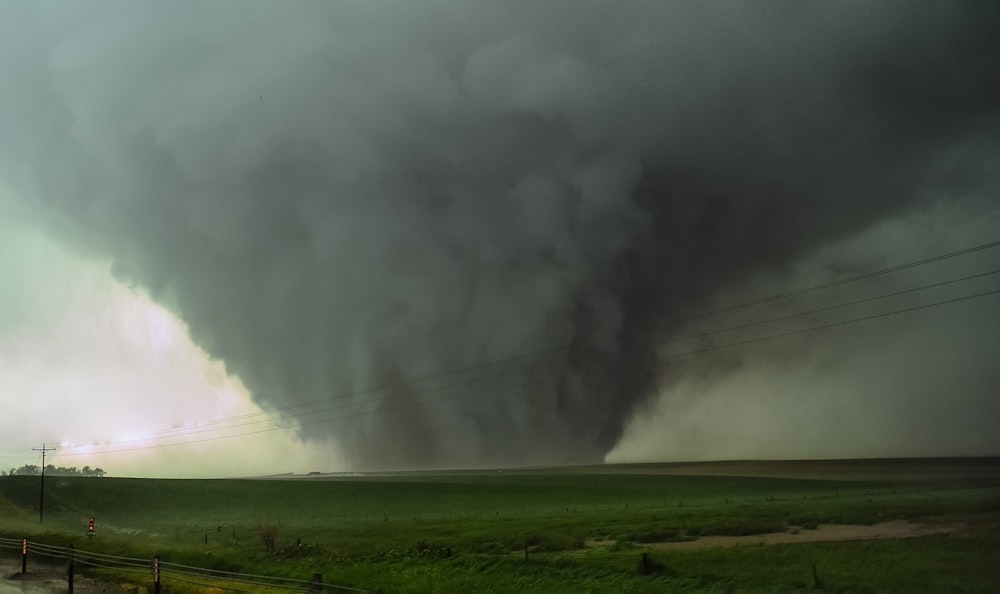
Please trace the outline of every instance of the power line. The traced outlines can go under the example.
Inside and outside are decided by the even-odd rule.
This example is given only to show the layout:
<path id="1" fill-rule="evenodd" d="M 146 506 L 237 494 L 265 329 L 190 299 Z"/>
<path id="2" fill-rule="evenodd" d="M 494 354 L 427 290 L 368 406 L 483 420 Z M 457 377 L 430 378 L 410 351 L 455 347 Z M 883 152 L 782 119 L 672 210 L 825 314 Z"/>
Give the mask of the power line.
<path id="1" fill-rule="evenodd" d="M 696 355 L 708 352 L 741 346 L 805 333 L 818 331 L 905 313 L 922 310 L 1000 293 L 999 289 L 943 300 L 923 305 L 899 309 L 798 330 L 780 333 L 748 340 L 659 357 L 663 359 L 671 359 Z M 96 452 L 65 453 L 62 455 L 89 455 L 110 454 L 194 444 L 259 434 L 358 417 L 369 415 L 373 411 L 362 411 L 357 413 L 303 422 L 284 427 L 276 427 L 247 432 L 186 441 Z M 492 389 L 479 392 L 404 404 L 389 410 L 406 408 L 480 396 L 487 393 L 524 388 L 530 386 L 554 381 L 557 377 L 550 377 L 535 382 Z"/>
<path id="2" fill-rule="evenodd" d="M 808 333 L 851 324 L 930 308 L 968 300 L 1000 293 L 1000 289 L 995 290 L 954 298 L 927 304 L 865 316 L 798 330 L 785 332 L 728 344 L 709 347 L 671 355 L 661 356 L 660 359 L 671 359 L 700 354 L 713 351 L 736 347 L 790 336 Z"/>
<path id="3" fill-rule="evenodd" d="M 686 322 L 755 306 L 838 286 L 872 278 L 903 270 L 920 266 L 1000 246 L 1000 240 L 907 263 L 834 281 L 819 284 L 741 303 L 672 320 L 670 322 L 677 323 Z"/>
<path id="4" fill-rule="evenodd" d="M 712 336 L 733 331 L 814 314 L 939 287 L 984 277 L 1000 273 L 1000 269 L 990 271 L 920 286 L 829 306 L 720 329 L 685 337 L 675 338 L 658 343 L 658 347 Z M 166 431 L 154 439 L 165 439 L 180 435 L 189 435 L 283 420 L 291 417 L 283 416 L 244 423 L 232 424 L 237 421 L 259 416 L 273 414 L 276 410 L 269 410 L 210 421 L 205 423 Z M 551 368 L 562 363 L 517 370 L 485 378 L 478 378 L 420 390 L 419 392 L 428 392 L 493 380 L 508 376 Z M 364 401 L 344 403 L 332 407 L 329 401 L 314 402 L 313 406 L 322 406 L 324 411 L 378 403 L 386 398 L 382 396 Z M 121 442 L 115 445 L 145 442 L 149 439 L 137 439 L 130 442 Z M 289 408 L 284 406 L 281 410 Z M 168 433 L 172 435 L 162 435 Z"/>
<path id="5" fill-rule="evenodd" d="M 561 345 L 524 353 L 454 370 L 437 373 L 383 385 L 359 391 L 347 392 L 333 397 L 279 407 L 253 413 L 209 421 L 192 426 L 169 429 L 162 433 L 185 433 L 186 429 L 230 422 L 237 420 L 322 405 L 329 402 L 338 402 L 359 396 L 371 395 L 418 383 L 469 372 L 513 362 L 551 354 L 561 353 L 569 349 L 570 345 Z M 671 321 L 675 322 L 690 321 L 740 309 L 744 309 L 757 305 L 871 278 L 952 258 L 1000 246 L 1000 240 L 995 241 L 854 276 L 834 281 L 806 287 L 697 314 Z M 669 342 L 687 339 L 673 339 Z"/>
<path id="6" fill-rule="evenodd" d="M 1000 273 L 1000 269 L 990 271 L 907 289 L 815 309 L 786 315 L 711 331 L 685 337 L 671 339 L 657 344 L 657 347 L 696 339 L 705 338 L 715 335 L 757 326 L 837 309 L 911 293 L 992 275 Z"/>
<path id="7" fill-rule="evenodd" d="M 282 416 L 278 417 L 232 424 L 235 421 L 262 414 L 270 414 L 270 410 L 238 416 L 225 421 L 224 425 L 220 427 L 205 427 L 214 424 L 223 424 L 223 420 L 189 427 L 189 431 L 177 432 L 171 435 L 161 435 L 157 437 L 136 439 L 109 444 L 116 447 L 136 443 L 144 443 L 154 440 L 163 440 L 203 433 L 232 429 L 271 422 L 278 422 L 296 417 L 290 416 Z M 501 374 L 486 378 L 480 378 L 409 392 L 411 394 L 421 394 L 484 382 L 494 381 L 501 378 L 516 375 L 522 375 L 563 366 L 565 363 L 552 363 Z M 386 396 L 357 402 L 338 403 L 334 406 L 329 403 L 324 405 L 324 409 L 314 412 L 322 412 L 371 405 L 377 405 L 387 400 Z M 268 430 L 276 430 L 301 426 L 301 423 L 288 427 L 277 427 Z M 447 397 L 437 400 L 445 400 L 469 397 L 467 395 L 453 397 Z M 87 453 L 65 453 L 61 455 L 86 455 Z M 506 387 L 488 389 L 487 392 L 506 389 Z M 352 417 L 359 415 L 353 414 L 346 417 L 335 417 L 335 419 Z M 314 424 L 321 421 L 311 421 L 304 424 Z M 116 449 L 115 451 L 131 451 L 126 449 Z M 76 449 L 84 446 L 67 446 Z"/>
<path id="8" fill-rule="evenodd" d="M 356 413 L 301 422 L 283 427 L 274 427 L 241 433 L 161 444 L 156 444 L 136 447 L 87 452 L 63 452 L 62 456 L 85 456 L 92 455 L 113 454 L 194 444 L 266 433 L 274 431 L 299 428 L 308 426 L 370 415 L 374 411 L 362 411 Z M 554 376 L 522 384 L 501 387 L 467 394 L 454 395 L 446 397 L 409 403 L 386 409 L 381 410 L 385 411 L 396 410 L 454 400 L 466 399 L 490 393 L 518 389 L 549 383 L 557 378 Z"/>
<path id="9" fill-rule="evenodd" d="M 231 424 L 238 421 L 311 407 L 320 407 L 324 411 L 380 403 L 386 399 L 385 395 L 363 401 L 343 403 L 344 399 L 376 394 L 433 380 L 567 351 L 569 346 L 565 345 L 537 350 L 461 368 L 395 382 L 359 391 L 347 392 L 334 397 L 280 407 L 168 430 L 151 439 L 168 439 L 172 437 L 236 428 L 267 422 L 278 422 L 290 417 L 285 415 L 246 423 Z M 757 305 L 871 278 L 1000 246 L 1000 241 L 992 242 L 826 283 L 811 286 L 702 313 L 674 321 L 688 321 Z M 925 289 L 997 273 L 993 271 L 971 276 L 813 310 L 710 332 L 701 335 L 669 340 L 659 344 L 659 346 L 814 313 Z M 297 423 L 292 425 L 203 439 L 95 452 L 70 452 L 61 454 L 72 456 L 123 452 L 245 436 L 371 414 L 371 410 L 349 415 Z M 535 370 L 557 366 L 566 363 L 552 363 L 534 368 L 518 369 L 488 378 L 469 379 L 442 386 L 423 388 L 418 393 L 445 389 L 527 373 Z M 833 327 L 830 325 L 782 334 L 668 356 L 666 358 L 685 356 L 806 332 Z M 413 403 L 417 405 L 469 397 L 477 393 Z M 119 444 L 148 442 L 150 439 L 137 439 Z M 867 317 L 835 324 L 840 325 L 873 318 Z M 893 315 L 910 309 L 874 316 Z M 916 309 L 947 303 L 943 302 Z M 76 449 L 87 446 L 70 446 Z"/>
<path id="10" fill-rule="evenodd" d="M 292 407 L 283 407 L 279 409 L 273 409 L 210 421 L 200 424 L 177 428 L 163 432 L 155 439 L 167 439 L 176 435 L 187 435 L 204 432 L 278 421 L 289 417 L 282 416 L 232 425 L 227 424 L 237 421 L 284 411 Z M 465 386 L 477 383 L 492 381 L 506 377 L 527 374 L 562 366 L 565 364 L 560 362 L 519 369 L 489 377 L 468 379 L 448 384 L 409 391 L 418 394 Z M 334 399 L 311 402 L 310 406 L 323 407 L 316 412 L 320 412 L 370 404 L 377 404 L 385 400 L 388 396 L 381 396 L 376 398 L 354 402 L 344 402 Z M 145 439 L 133 440 L 133 442 L 148 441 Z M 221 427 L 208 427 L 211 425 L 225 425 Z M 174 435 L 164 435 L 170 432 Z"/>

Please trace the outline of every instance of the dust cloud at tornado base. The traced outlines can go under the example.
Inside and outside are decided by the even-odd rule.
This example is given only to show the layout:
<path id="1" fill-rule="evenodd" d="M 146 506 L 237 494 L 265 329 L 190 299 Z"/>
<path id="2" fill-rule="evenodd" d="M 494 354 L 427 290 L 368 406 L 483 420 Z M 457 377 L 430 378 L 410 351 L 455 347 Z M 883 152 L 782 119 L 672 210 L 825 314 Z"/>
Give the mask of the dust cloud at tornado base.
<path id="1" fill-rule="evenodd" d="M 12 83 L 0 87 L 0 180 L 18 196 L 17 210 L 82 255 L 111 258 L 118 278 L 141 286 L 185 321 L 195 342 L 240 377 L 262 408 L 329 400 L 325 407 L 288 408 L 303 424 L 303 438 L 331 442 L 358 468 L 567 463 L 600 460 L 618 443 L 631 416 L 686 379 L 655 347 L 681 330 L 678 320 L 768 278 L 795 280 L 790 271 L 822 250 L 891 221 L 936 208 L 993 212 L 997 127 L 997 9 L 988 3 L 843 3 L 833 7 L 740 4 L 700 5 L 553 1 L 482 6 L 456 2 L 390 3 L 23 4 L 4 7 L 0 68 Z M 567 351 L 503 366 L 527 371 L 434 393 L 409 380 L 559 345 Z M 983 377 L 966 377 L 957 392 L 976 402 L 984 398 Z M 481 367 L 472 375 L 438 379 L 437 384 L 499 375 Z M 688 401 L 656 403 L 682 417 Z M 398 387 L 378 395 L 364 391 L 391 383 Z"/>

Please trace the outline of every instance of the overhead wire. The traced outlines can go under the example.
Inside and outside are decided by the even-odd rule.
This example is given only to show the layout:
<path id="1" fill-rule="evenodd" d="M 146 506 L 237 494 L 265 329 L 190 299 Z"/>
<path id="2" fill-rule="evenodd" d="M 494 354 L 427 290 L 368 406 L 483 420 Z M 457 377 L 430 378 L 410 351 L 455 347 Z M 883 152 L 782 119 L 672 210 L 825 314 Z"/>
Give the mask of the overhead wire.
<path id="1" fill-rule="evenodd" d="M 263 429 L 241 433 L 190 440 L 125 448 L 83 452 L 62 452 L 61 456 L 84 456 L 104 454 L 113 454 L 186 445 L 267 433 L 274 431 L 290 429 L 370 415 L 373 411 L 361 411 L 361 412 L 338 416 L 299 422 L 293 425 Z M 555 376 L 511 386 L 503 386 L 477 392 L 450 396 L 442 398 L 407 403 L 407 404 L 381 410 L 397 410 L 410 407 L 437 403 L 446 401 L 470 398 L 484 394 L 524 388 L 553 381 L 558 378 Z"/>
<path id="2" fill-rule="evenodd" d="M 829 311 L 860 304 L 903 295 L 965 281 L 997 274 L 1000 274 L 1000 268 L 986 272 L 970 275 L 955 279 L 933 283 L 838 304 L 747 323 L 672 339 L 656 344 L 662 346 L 692 340 L 706 338 L 715 335 L 745 329 L 762 325 Z"/>
<path id="3" fill-rule="evenodd" d="M 277 407 L 257 412 L 212 420 L 188 427 L 193 428 L 303 408 L 330 402 L 339 402 L 347 398 L 375 394 L 423 382 L 497 366 L 513 362 L 567 351 L 571 345 L 564 344 L 493 360 L 474 365 L 382 385 L 358 391 L 345 392 L 333 397 Z M 1000 246 L 1000 239 L 982 244 L 890 267 L 829 282 L 817 284 L 740 303 L 725 307 L 671 320 L 676 323 L 690 321 L 763 304 L 876 277 L 903 270 L 917 267 Z M 178 427 L 165 430 L 161 433 L 178 432 L 183 433 L 186 427 Z"/>
<path id="4" fill-rule="evenodd" d="M 519 369 L 515 371 L 500 374 L 485 378 L 475 378 L 449 384 L 418 389 L 409 393 L 421 393 L 432 392 L 494 380 L 515 375 L 521 375 L 549 369 L 563 365 L 562 363 L 552 363 L 533 367 Z M 174 435 L 163 435 L 162 440 L 177 435 L 188 435 L 223 429 L 277 421 L 287 417 L 278 417 L 277 419 L 271 418 L 220 427 L 210 427 L 202 429 L 203 425 L 221 425 L 225 424 L 219 421 L 207 422 L 202 425 L 195 425 L 189 426 L 191 430 L 182 431 L 179 427 Z M 352 402 L 324 401 L 322 412 L 371 404 L 377 404 L 385 401 L 384 397 Z M 263 411 L 259 413 L 253 413 L 229 418 L 233 420 L 243 420 L 249 417 L 272 413 L 269 411 Z M 147 441 L 145 439 L 130 441 Z M 120 445 L 129 442 L 119 442 Z"/>
<path id="5" fill-rule="evenodd" d="M 756 343 L 786 337 L 808 333 L 875 319 L 921 310 L 987 296 L 1000 293 L 999 289 L 979 293 L 901 309 L 825 324 L 809 328 L 795 330 L 722 345 L 717 345 L 686 352 L 661 356 L 660 359 L 671 359 L 683 357 Z"/>
<path id="6" fill-rule="evenodd" d="M 804 333 L 811 332 L 928 308 L 985 296 L 1000 292 L 996 290 L 918 306 L 832 323 L 814 327 L 776 334 L 723 345 L 718 345 L 681 353 L 660 356 L 659 359 L 671 359 L 751 344 Z M 69 456 L 111 454 L 178 446 L 235 438 L 312 425 L 326 423 L 369 415 L 374 411 L 362 411 L 356 413 L 301 422 L 291 425 L 199 439 L 148 445 L 136 447 L 84 452 L 64 452 L 60 455 Z M 389 409 L 393 410 L 474 397 L 490 393 L 545 383 L 557 379 L 554 377 L 513 386 L 506 386 L 478 392 L 422 401 L 412 402 Z"/>
<path id="7" fill-rule="evenodd" d="M 78 449 L 86 447 L 108 448 L 98 451 L 76 452 L 61 451 L 62 456 L 94 455 L 160 448 L 234 438 L 323 423 L 372 414 L 370 410 L 344 415 L 294 423 L 289 425 L 207 438 L 124 448 L 118 446 L 130 443 L 145 443 L 158 439 L 169 439 L 196 434 L 234 429 L 251 425 L 295 419 L 295 415 L 272 415 L 306 407 L 319 407 L 320 412 L 383 404 L 391 395 L 354 402 L 343 402 L 345 398 L 375 394 L 438 379 L 566 351 L 569 346 L 559 346 L 524 353 L 462 368 L 391 383 L 365 390 L 345 393 L 335 397 L 290 405 L 171 429 L 158 433 L 156 437 L 133 440 L 105 446 L 94 444 L 88 446 L 66 445 L 65 447 Z M 688 321 L 746 308 L 879 276 L 1000 246 L 1000 241 L 995 241 L 834 281 L 810 286 L 678 319 Z M 657 343 L 660 347 L 672 344 L 836 309 L 997 274 L 1000 269 L 811 310 L 748 323 Z M 720 345 L 659 357 L 667 359 L 682 357 L 840 326 L 992 294 L 988 293 L 976 295 L 804 329 L 781 333 L 725 345 Z M 486 378 L 474 378 L 443 385 L 409 390 L 418 394 L 449 389 L 565 365 L 561 362 L 525 369 L 517 369 Z M 475 393 L 407 403 L 403 406 L 417 406 L 481 395 Z M 523 386 L 505 386 L 485 393 L 500 391 Z M 269 416 L 265 419 L 236 423 L 259 416 Z"/>
<path id="8" fill-rule="evenodd" d="M 320 399 L 273 408 L 262 411 L 204 422 L 208 424 L 235 418 L 238 419 L 291 410 L 332 402 L 339 402 L 346 398 L 375 394 L 455 375 L 464 374 L 479 370 L 506 364 L 516 361 L 562 352 L 568 350 L 568 344 L 529 352 L 514 356 L 497 359 L 453 370 L 436 373 L 414 378 L 386 384 L 358 391 L 345 392 L 333 397 Z M 164 433 L 172 431 L 183 431 L 184 426 L 163 431 Z"/>
<path id="9" fill-rule="evenodd" d="M 717 345 L 680 353 L 660 355 L 658 359 L 674 359 L 796 335 L 808 333 L 846 325 L 939 306 L 1000 293 L 1000 289 L 944 300 L 928 304 L 900 309 L 807 328 L 790 331 L 722 345 Z M 284 427 L 276 427 L 241 433 L 161 444 L 156 444 L 130 448 L 112 449 L 100 451 L 62 453 L 67 456 L 110 454 L 177 446 L 228 439 L 317 424 L 326 423 L 369 415 L 373 411 L 362 411 L 357 413 L 302 422 Z M 480 392 L 410 403 L 389 409 L 392 410 L 473 397 L 492 392 L 525 387 L 554 380 L 555 377 L 516 386 L 508 386 Z"/>
<path id="10" fill-rule="evenodd" d="M 671 320 L 673 323 L 685 322 L 730 312 L 805 294 L 876 277 L 907 269 L 916 267 L 1000 246 L 1000 240 L 995 241 L 939 255 L 841 279 L 809 286 L 802 288 L 748 301 Z"/>

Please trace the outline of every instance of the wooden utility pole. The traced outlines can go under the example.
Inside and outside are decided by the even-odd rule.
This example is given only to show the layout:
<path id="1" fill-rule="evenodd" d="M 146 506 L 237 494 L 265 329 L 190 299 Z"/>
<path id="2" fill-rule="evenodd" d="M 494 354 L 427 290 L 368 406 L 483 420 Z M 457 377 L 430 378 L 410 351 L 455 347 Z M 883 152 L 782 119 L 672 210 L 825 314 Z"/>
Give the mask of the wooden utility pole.
<path id="1" fill-rule="evenodd" d="M 44 490 L 45 462 L 46 453 L 50 451 L 54 451 L 58 448 L 47 448 L 45 443 L 41 448 L 33 448 L 33 451 L 40 451 L 42 454 L 41 477 L 40 495 L 39 514 L 39 520 L 41 524 L 43 520 Z"/>

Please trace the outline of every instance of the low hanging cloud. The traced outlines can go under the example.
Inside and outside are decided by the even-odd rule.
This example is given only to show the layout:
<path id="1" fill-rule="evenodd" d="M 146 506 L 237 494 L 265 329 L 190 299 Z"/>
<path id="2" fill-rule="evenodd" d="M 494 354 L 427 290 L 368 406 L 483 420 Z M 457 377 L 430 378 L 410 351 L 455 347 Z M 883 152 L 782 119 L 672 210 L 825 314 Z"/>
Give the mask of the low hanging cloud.
<path id="1" fill-rule="evenodd" d="M 334 449 L 307 446 L 291 431 L 256 432 L 269 425 L 255 422 L 267 416 L 251 403 L 239 381 L 227 375 L 223 363 L 210 360 L 189 340 L 185 326 L 137 289 L 122 286 L 111 277 L 107 260 L 82 261 L 23 220 L 16 224 L 0 218 L 0 371 L 0 470 L 5 472 L 27 463 L 41 464 L 30 447 L 43 444 L 56 449 L 47 456 L 54 466 L 99 467 L 116 476 L 242 476 L 291 471 L 304 472 L 342 464 Z M 239 418 L 237 425 L 207 424 L 190 431 L 182 428 L 208 418 Z"/>
<path id="2" fill-rule="evenodd" d="M 139 285 L 185 320 L 195 342 L 242 379 L 259 405 L 297 414 L 304 439 L 335 442 L 357 468 L 598 461 L 619 441 L 627 419 L 672 376 L 654 346 L 680 330 L 676 320 L 762 274 L 785 270 L 826 245 L 938 200 L 975 208 L 998 189 L 988 149 L 998 133 L 997 9 L 989 3 L 688 4 L 545 1 L 493 4 L 436 2 L 26 3 L 2 7 L 0 60 L 0 180 L 19 196 L 18 209 L 80 253 L 112 258 L 117 277 Z M 505 377 L 479 367 L 467 385 L 434 392 L 409 380 L 563 344 L 566 350 L 504 366 Z M 397 387 L 375 396 L 365 390 L 391 383 Z M 296 405 L 324 401 L 327 409 Z"/>

